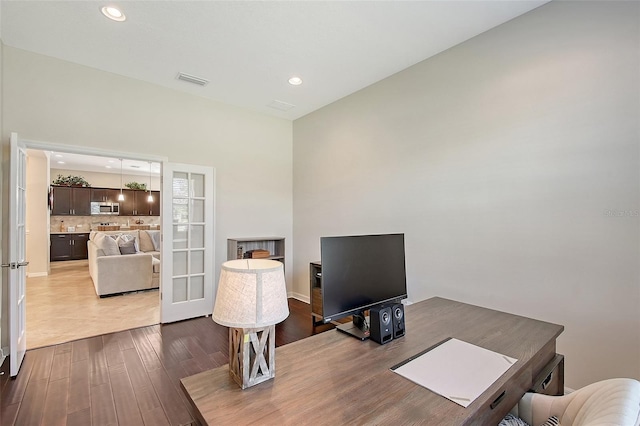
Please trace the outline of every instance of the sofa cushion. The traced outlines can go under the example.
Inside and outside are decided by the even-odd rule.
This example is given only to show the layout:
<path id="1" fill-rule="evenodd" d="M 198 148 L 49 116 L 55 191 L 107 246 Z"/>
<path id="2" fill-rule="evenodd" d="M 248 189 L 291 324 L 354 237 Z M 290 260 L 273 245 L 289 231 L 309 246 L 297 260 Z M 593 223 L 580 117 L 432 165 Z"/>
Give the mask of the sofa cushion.
<path id="1" fill-rule="evenodd" d="M 148 252 L 155 251 L 154 245 L 152 239 L 149 234 L 145 230 L 141 230 L 140 232 L 139 230 L 139 250 L 142 252 Z"/>
<path id="2" fill-rule="evenodd" d="M 147 250 L 150 251 L 160 251 L 160 231 L 158 230 L 144 230 L 146 231 L 141 231 L 141 242 L 142 240 L 142 234 L 145 234 L 149 236 L 151 240 L 153 246 L 152 250 Z"/>
<path id="3" fill-rule="evenodd" d="M 118 244 L 112 236 L 101 233 L 97 233 L 94 237 L 94 241 L 98 248 L 102 250 L 105 256 L 112 256 L 121 254 Z"/>
<path id="4" fill-rule="evenodd" d="M 160 260 L 154 257 L 152 259 L 152 265 L 153 273 L 160 273 L 160 270 L 161 264 Z"/>

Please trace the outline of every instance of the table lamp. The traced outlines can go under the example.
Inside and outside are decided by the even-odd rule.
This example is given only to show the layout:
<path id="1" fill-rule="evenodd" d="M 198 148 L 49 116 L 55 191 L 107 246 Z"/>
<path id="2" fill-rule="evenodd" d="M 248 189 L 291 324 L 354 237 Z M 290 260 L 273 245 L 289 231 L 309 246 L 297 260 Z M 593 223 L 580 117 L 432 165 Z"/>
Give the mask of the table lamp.
<path id="1" fill-rule="evenodd" d="M 283 266 L 281 262 L 265 259 L 243 259 L 223 262 L 212 319 L 218 324 L 229 327 L 229 368 L 231 377 L 244 389 L 275 377 L 275 324 L 285 320 L 289 313 Z"/>

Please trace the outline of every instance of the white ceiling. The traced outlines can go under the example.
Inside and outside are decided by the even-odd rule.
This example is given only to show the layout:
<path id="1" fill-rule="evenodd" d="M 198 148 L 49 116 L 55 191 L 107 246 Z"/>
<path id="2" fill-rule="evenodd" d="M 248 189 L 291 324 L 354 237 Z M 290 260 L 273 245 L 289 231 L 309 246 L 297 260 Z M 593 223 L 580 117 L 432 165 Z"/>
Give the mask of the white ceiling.
<path id="1" fill-rule="evenodd" d="M 376 82 L 539 6 L 549 0 L 393 1 L 117 1 L 13 1 L 1 0 L 1 38 L 6 45 L 54 57 L 275 116 L 293 120 Z M 104 17 L 98 9 L 107 4 L 117 4 L 127 16 L 126 22 L 115 22 Z M 211 80 L 204 88 L 175 79 L 179 71 Z M 267 107 L 273 100 L 296 105 L 287 112 Z M 301 77 L 305 83 L 295 88 L 286 82 L 293 74 Z"/>
<path id="2" fill-rule="evenodd" d="M 60 152 L 48 152 L 50 164 L 50 168 L 55 169 L 120 174 L 121 170 L 120 159 L 118 158 L 97 156 Z M 149 176 L 150 172 L 152 176 L 159 176 L 160 172 L 161 164 L 156 162 L 151 162 L 127 159 L 122 159 L 122 173 L 126 175 L 134 175 Z M 45 154 L 41 151 L 35 150 L 28 150 L 28 155 L 36 155 Z"/>

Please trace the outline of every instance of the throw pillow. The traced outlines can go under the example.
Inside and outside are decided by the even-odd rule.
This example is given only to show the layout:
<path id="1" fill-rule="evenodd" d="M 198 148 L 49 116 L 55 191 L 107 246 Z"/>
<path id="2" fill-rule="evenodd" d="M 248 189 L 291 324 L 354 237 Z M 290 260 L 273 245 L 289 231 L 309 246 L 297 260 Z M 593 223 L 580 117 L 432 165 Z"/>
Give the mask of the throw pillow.
<path id="1" fill-rule="evenodd" d="M 137 252 L 135 248 L 135 241 L 133 240 L 126 241 L 120 240 L 118 244 L 120 253 L 123 255 L 128 254 L 136 254 Z"/>
<path id="2" fill-rule="evenodd" d="M 528 424 L 518 417 L 514 416 L 513 414 L 509 413 L 502 419 L 498 426 L 529 426 Z"/>
<path id="3" fill-rule="evenodd" d="M 140 251 L 140 247 L 138 239 L 137 233 L 124 233 L 119 236 L 127 239 L 127 241 L 128 241 L 132 239 L 134 240 L 134 244 L 135 246 L 136 252 L 139 252 Z"/>
<path id="4" fill-rule="evenodd" d="M 139 251 L 136 242 L 136 237 L 130 234 L 121 234 L 116 240 L 119 250 L 121 254 L 134 254 Z"/>
<path id="5" fill-rule="evenodd" d="M 544 423 L 540 426 L 561 426 L 557 417 L 556 416 L 552 416 Z"/>
<path id="6" fill-rule="evenodd" d="M 108 235 L 103 233 L 97 233 L 94 238 L 94 242 L 98 247 L 98 248 L 102 250 L 106 256 L 121 255 L 120 250 L 117 243 L 115 239 Z"/>

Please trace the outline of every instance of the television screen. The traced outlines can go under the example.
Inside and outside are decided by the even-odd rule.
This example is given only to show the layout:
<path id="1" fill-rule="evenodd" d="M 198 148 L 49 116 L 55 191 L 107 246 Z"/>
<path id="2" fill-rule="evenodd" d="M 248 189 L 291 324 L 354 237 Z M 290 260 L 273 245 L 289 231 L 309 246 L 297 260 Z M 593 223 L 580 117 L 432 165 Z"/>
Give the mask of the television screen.
<path id="1" fill-rule="evenodd" d="M 404 234 L 386 234 L 378 235 L 323 237 L 321 243 L 322 286 L 323 316 L 325 323 L 354 313 L 359 314 L 368 308 L 388 302 L 396 301 L 407 297 L 404 240 Z"/>

